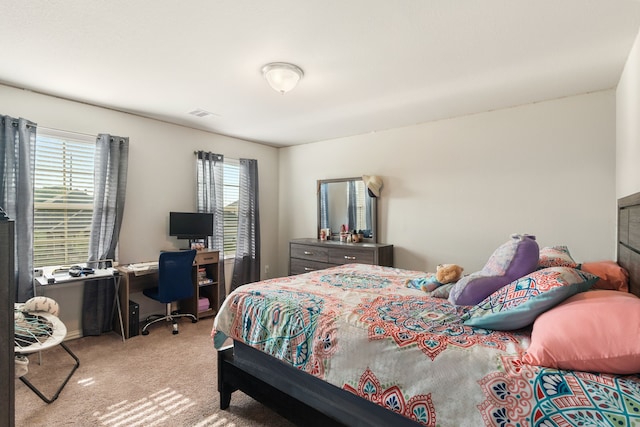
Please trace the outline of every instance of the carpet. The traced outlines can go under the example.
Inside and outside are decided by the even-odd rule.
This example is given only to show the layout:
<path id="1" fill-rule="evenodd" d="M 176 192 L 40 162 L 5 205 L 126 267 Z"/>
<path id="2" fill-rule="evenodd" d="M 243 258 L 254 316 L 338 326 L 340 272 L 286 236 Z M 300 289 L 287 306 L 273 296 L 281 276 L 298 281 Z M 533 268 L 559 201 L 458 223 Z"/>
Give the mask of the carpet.
<path id="1" fill-rule="evenodd" d="M 56 400 L 48 405 L 17 378 L 15 385 L 15 426 L 20 427 L 53 426 L 71 426 L 150 427 L 261 426 L 292 427 L 291 423 L 256 401 L 239 391 L 233 394 L 230 409 L 220 411 L 217 387 L 217 357 L 210 337 L 213 321 L 212 317 L 193 324 L 186 319 L 179 322 L 180 334 L 172 335 L 170 325 L 152 325 L 149 335 L 133 337 L 123 343 L 120 336 L 114 333 L 93 337 L 85 337 L 64 342 L 80 360 L 80 366 Z M 74 361 L 60 346 L 43 352 L 40 366 L 37 353 L 30 355 L 28 379 L 50 398 L 71 369 Z"/>

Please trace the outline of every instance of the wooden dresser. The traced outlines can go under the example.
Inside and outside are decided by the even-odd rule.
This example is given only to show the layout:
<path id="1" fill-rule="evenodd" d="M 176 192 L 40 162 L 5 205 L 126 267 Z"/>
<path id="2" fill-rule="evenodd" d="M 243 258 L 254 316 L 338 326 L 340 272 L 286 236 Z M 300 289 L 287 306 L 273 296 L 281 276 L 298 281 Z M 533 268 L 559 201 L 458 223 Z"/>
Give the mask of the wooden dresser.
<path id="1" fill-rule="evenodd" d="M 303 239 L 295 239 L 290 241 L 290 255 L 289 274 L 293 275 L 340 265 L 352 263 L 358 263 L 393 267 L 393 245 L 372 243 L 344 243 L 337 241 L 323 241 L 311 238 Z"/>

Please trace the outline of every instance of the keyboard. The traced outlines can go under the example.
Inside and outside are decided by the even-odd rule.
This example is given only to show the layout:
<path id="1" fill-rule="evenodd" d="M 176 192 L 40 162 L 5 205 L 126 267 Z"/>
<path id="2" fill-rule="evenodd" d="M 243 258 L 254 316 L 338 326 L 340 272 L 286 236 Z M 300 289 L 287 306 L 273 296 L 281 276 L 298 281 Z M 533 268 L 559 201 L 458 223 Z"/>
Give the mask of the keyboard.
<path id="1" fill-rule="evenodd" d="M 131 270 L 135 272 L 141 272 L 157 270 L 158 268 L 158 262 L 156 261 L 152 261 L 150 262 L 146 262 L 129 264 L 128 267 Z"/>

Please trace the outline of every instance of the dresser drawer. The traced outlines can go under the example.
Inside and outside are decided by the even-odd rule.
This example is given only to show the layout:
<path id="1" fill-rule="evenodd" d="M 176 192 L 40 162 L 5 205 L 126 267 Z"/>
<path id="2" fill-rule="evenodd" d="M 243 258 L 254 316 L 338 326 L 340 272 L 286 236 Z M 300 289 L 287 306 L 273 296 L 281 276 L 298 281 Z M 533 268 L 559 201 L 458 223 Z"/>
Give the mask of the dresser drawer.
<path id="1" fill-rule="evenodd" d="M 393 245 L 372 243 L 344 243 L 333 241 L 323 241 L 311 238 L 290 240 L 289 274 L 294 275 L 346 264 L 355 263 L 372 265 L 393 266 Z"/>
<path id="2" fill-rule="evenodd" d="M 320 262 L 300 259 L 294 258 L 290 258 L 290 274 L 293 275 L 300 274 L 323 269 L 334 266 L 335 265 Z"/>
<path id="3" fill-rule="evenodd" d="M 329 253 L 329 262 L 335 264 L 347 264 L 351 263 L 374 264 L 375 260 L 374 252 L 370 250 L 353 248 L 346 249 L 340 248 L 330 248 Z"/>
<path id="4" fill-rule="evenodd" d="M 292 243 L 290 247 L 290 254 L 291 258 L 322 262 L 329 262 L 329 248 L 316 246 Z"/>
<path id="5" fill-rule="evenodd" d="M 217 251 L 212 251 L 210 252 L 206 251 L 208 252 L 199 252 L 196 254 L 195 261 L 196 264 L 204 264 L 217 263 L 219 260 L 219 252 Z"/>

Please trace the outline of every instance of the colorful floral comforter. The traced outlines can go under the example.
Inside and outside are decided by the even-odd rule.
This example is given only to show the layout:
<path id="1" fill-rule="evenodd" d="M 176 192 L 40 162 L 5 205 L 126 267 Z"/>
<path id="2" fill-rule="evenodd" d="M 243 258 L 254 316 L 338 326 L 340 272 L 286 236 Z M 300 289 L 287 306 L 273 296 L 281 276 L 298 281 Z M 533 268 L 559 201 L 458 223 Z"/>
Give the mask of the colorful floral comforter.
<path id="1" fill-rule="evenodd" d="M 425 273 L 377 266 L 352 264 L 295 276 L 269 280 L 242 286 L 227 297 L 214 323 L 214 342 L 218 348 L 230 336 L 286 362 L 299 369 L 427 426 L 640 426 L 640 376 L 619 376 L 542 368 L 523 364 L 519 358 L 529 343 L 529 331 L 500 332 L 464 326 L 459 318 L 467 308 L 453 306 L 445 299 L 426 296 L 423 292 L 406 286 L 408 280 L 424 277 Z"/>

